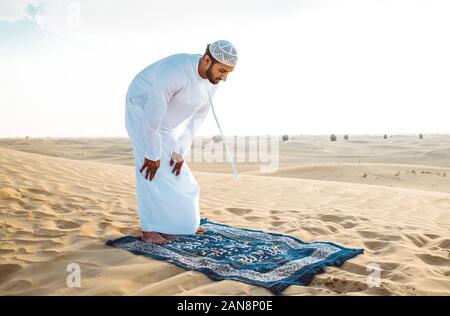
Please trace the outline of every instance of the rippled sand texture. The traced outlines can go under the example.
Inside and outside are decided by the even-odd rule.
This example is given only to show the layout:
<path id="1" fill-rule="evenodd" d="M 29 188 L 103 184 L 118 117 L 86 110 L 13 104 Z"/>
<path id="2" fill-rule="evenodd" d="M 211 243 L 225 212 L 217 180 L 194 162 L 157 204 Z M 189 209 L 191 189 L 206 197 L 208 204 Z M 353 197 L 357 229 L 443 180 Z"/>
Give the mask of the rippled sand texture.
<path id="1" fill-rule="evenodd" d="M 366 253 L 350 260 L 340 267 L 328 267 L 325 273 L 316 276 L 309 287 L 289 286 L 284 295 L 332 295 L 336 294 L 359 295 L 450 295 L 450 136 L 426 135 L 422 141 L 416 136 L 393 136 L 383 140 L 381 136 L 351 136 L 349 141 L 330 142 L 327 136 L 298 136 L 280 144 L 280 168 L 275 174 L 259 174 L 259 163 L 237 163 L 240 180 L 233 179 L 226 163 L 188 162 L 201 188 L 201 205 L 202 217 L 234 226 L 291 234 L 307 241 L 332 241 L 348 247 L 363 247 Z M 215 281 L 198 272 L 186 271 L 171 264 L 137 256 L 104 245 L 106 240 L 128 234 L 139 235 L 139 225 L 136 209 L 133 161 L 128 139 L 49 139 L 0 139 L 0 294 L 67 295 L 77 294 L 86 295 L 272 295 L 267 289 L 234 281 Z M 67 265 L 75 262 L 81 267 L 81 288 L 70 288 L 66 286 Z M 381 272 L 380 287 L 368 287 L 369 264 L 377 264 Z"/>

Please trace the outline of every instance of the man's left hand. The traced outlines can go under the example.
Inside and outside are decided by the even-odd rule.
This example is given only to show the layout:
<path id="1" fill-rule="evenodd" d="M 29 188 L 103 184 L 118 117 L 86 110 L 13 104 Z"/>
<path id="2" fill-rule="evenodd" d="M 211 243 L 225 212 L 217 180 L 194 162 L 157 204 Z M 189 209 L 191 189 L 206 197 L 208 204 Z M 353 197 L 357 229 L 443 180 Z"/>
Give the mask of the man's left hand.
<path id="1" fill-rule="evenodd" d="M 176 177 L 177 176 L 180 174 L 182 166 L 184 162 L 184 160 L 182 156 L 174 152 L 173 153 L 170 162 L 170 166 L 173 166 L 172 173 L 175 173 Z"/>

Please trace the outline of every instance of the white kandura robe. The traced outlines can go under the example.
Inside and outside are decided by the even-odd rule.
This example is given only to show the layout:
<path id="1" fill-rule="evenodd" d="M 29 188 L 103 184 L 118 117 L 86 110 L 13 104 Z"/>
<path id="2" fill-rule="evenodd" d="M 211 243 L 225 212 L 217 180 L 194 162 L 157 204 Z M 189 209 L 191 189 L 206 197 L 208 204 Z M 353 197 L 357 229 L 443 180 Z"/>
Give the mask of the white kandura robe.
<path id="1" fill-rule="evenodd" d="M 126 99 L 126 128 L 132 143 L 135 162 L 136 183 L 138 210 L 142 230 L 171 234 L 194 234 L 200 224 L 199 199 L 199 187 L 186 162 L 183 163 L 180 174 L 176 176 L 172 171 L 170 164 L 172 151 L 184 156 L 188 155 L 193 140 L 201 124 L 209 112 L 210 105 L 209 92 L 212 97 L 218 86 L 210 83 L 208 79 L 202 79 L 198 73 L 198 64 L 202 54 L 177 54 L 165 58 L 154 63 L 142 70 L 133 80 L 128 89 Z M 160 167 L 152 181 L 144 179 L 145 171 L 139 172 L 144 162 L 144 157 L 150 160 L 160 160 Z M 176 137 L 175 130 L 183 121 L 187 123 L 180 137 Z"/>

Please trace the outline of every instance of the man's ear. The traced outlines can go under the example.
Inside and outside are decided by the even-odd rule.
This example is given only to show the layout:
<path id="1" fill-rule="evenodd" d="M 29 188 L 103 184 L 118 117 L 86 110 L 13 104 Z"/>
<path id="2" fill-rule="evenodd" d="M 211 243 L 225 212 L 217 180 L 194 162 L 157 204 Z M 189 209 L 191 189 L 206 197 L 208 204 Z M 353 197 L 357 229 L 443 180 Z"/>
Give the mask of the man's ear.
<path id="1" fill-rule="evenodd" d="M 209 66 L 212 61 L 211 59 L 208 55 L 204 55 L 203 57 L 203 61 Z"/>

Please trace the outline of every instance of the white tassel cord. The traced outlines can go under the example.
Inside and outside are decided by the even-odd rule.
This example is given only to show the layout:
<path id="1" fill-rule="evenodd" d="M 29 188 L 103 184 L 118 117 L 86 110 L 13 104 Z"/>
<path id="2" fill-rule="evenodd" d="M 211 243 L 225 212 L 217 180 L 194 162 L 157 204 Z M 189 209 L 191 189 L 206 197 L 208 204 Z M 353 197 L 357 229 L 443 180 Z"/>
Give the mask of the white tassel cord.
<path id="1" fill-rule="evenodd" d="M 215 120 L 220 132 L 223 142 L 224 142 L 226 151 L 227 159 L 231 166 L 233 170 L 233 174 L 236 179 L 238 179 L 238 175 L 233 162 L 233 159 L 230 152 L 229 151 L 226 140 L 225 139 L 221 128 L 216 115 L 213 104 L 212 99 L 210 93 L 209 95 L 209 99 L 213 114 Z"/>

